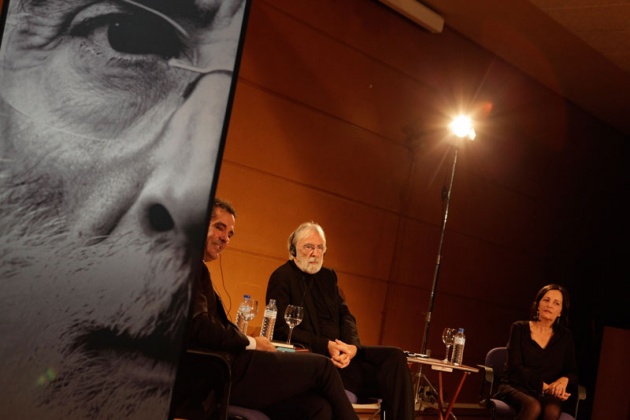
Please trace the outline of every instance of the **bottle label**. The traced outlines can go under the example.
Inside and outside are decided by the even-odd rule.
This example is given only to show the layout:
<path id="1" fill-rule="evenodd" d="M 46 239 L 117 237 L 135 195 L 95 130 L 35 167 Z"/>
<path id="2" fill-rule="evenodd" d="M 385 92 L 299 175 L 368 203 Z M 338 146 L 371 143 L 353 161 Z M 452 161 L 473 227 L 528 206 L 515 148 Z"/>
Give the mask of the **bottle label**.
<path id="1" fill-rule="evenodd" d="M 265 310 L 264 315 L 264 317 L 275 318 L 277 317 L 277 311 L 269 310 Z"/>
<path id="2" fill-rule="evenodd" d="M 457 345 L 457 344 L 464 345 L 465 341 L 465 338 L 461 337 L 455 337 L 454 344 Z"/>

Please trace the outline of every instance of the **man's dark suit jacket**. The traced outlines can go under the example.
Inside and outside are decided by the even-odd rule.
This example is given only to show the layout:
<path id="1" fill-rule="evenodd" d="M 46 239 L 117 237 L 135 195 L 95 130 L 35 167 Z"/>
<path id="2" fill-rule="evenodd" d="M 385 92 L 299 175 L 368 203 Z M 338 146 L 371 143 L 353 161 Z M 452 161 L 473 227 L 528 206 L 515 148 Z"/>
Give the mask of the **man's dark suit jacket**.
<path id="1" fill-rule="evenodd" d="M 310 275 L 301 271 L 291 259 L 273 272 L 268 283 L 266 295 L 266 302 L 270 299 L 276 299 L 279 316 L 283 316 L 286 306 L 290 304 L 304 306 L 304 319 L 294 330 L 292 334 L 292 342 L 303 344 L 314 352 L 328 356 L 328 341 L 338 339 L 348 344 L 356 345 L 360 352 L 361 347 L 355 319 L 341 295 L 338 287 L 336 274 L 334 270 L 324 267 L 316 274 Z M 288 326 L 283 322 L 278 322 L 275 327 L 274 340 L 285 340 L 288 334 Z M 330 319 L 326 321 L 319 317 L 317 307 L 321 310 L 325 305 Z M 323 293 L 317 293 L 324 301 L 317 304 L 313 298 L 313 292 L 316 287 Z"/>
<path id="2" fill-rule="evenodd" d="M 188 334 L 188 344 L 192 347 L 198 347 L 221 354 L 231 364 L 234 353 L 244 351 L 249 343 L 248 338 L 229 320 L 219 297 L 212 288 L 209 271 L 205 265 L 202 270 L 203 275 L 197 276 L 193 288 L 193 308 L 192 319 Z"/>

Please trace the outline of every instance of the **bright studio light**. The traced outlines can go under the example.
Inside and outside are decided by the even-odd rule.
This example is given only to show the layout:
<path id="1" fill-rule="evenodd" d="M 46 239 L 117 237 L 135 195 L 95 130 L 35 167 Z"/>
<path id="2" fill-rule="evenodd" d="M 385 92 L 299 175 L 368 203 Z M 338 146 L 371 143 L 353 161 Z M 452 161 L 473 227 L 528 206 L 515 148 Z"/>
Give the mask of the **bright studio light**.
<path id="1" fill-rule="evenodd" d="M 474 140 L 476 136 L 475 130 L 472 125 L 472 120 L 468 117 L 463 115 L 459 115 L 449 124 L 449 128 L 453 134 L 460 138 L 468 137 L 470 140 Z"/>

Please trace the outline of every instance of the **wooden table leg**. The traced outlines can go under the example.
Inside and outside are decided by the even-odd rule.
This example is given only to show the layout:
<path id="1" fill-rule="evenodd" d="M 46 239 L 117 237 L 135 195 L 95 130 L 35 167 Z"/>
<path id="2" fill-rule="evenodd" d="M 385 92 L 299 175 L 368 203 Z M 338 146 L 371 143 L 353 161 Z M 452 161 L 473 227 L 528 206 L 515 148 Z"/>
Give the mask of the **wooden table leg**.
<path id="1" fill-rule="evenodd" d="M 440 420 L 444 420 L 443 414 L 445 410 L 444 411 L 443 390 L 443 382 L 442 373 L 440 370 L 438 373 L 438 405 L 438 410 L 439 418 Z"/>
<path id="2" fill-rule="evenodd" d="M 448 419 L 448 417 L 451 413 L 455 403 L 462 388 L 465 380 L 466 378 L 469 374 L 468 372 L 462 372 L 462 377 L 457 388 L 455 393 L 451 399 L 451 400 L 444 415 L 443 419 Z M 440 386 L 441 384 L 441 379 L 440 381 Z"/>

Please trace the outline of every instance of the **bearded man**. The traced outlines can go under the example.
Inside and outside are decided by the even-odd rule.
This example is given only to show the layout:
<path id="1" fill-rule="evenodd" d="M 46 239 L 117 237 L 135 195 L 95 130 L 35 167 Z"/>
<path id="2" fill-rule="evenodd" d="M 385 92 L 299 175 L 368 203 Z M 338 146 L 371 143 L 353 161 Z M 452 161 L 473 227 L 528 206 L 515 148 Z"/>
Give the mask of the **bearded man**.
<path id="1" fill-rule="evenodd" d="M 288 238 L 289 260 L 271 274 L 266 291 L 266 301 L 275 298 L 279 314 L 283 314 L 288 304 L 304 306 L 304 316 L 302 322 L 295 327 L 292 333 L 292 342 L 301 344 L 315 353 L 329 357 L 340 373 L 345 389 L 361 397 L 374 397 L 382 399 L 382 406 L 387 418 L 399 420 L 414 420 L 413 386 L 405 354 L 400 348 L 388 346 L 367 346 L 360 343 L 356 320 L 340 293 L 335 271 L 323 266 L 324 256 L 327 250 L 326 238 L 323 228 L 315 222 L 306 222 L 297 227 Z M 282 340 L 288 336 L 289 326 L 279 316 L 274 331 L 274 338 Z"/>
<path id="2" fill-rule="evenodd" d="M 247 0 L 113 1 L 62 0 L 9 0 L 0 53 L 0 346 L 0 407 L 5 418 L 122 418 L 153 419 L 166 417 L 189 304 L 192 279 L 196 277 L 203 251 L 215 165 L 221 146 Z"/>

